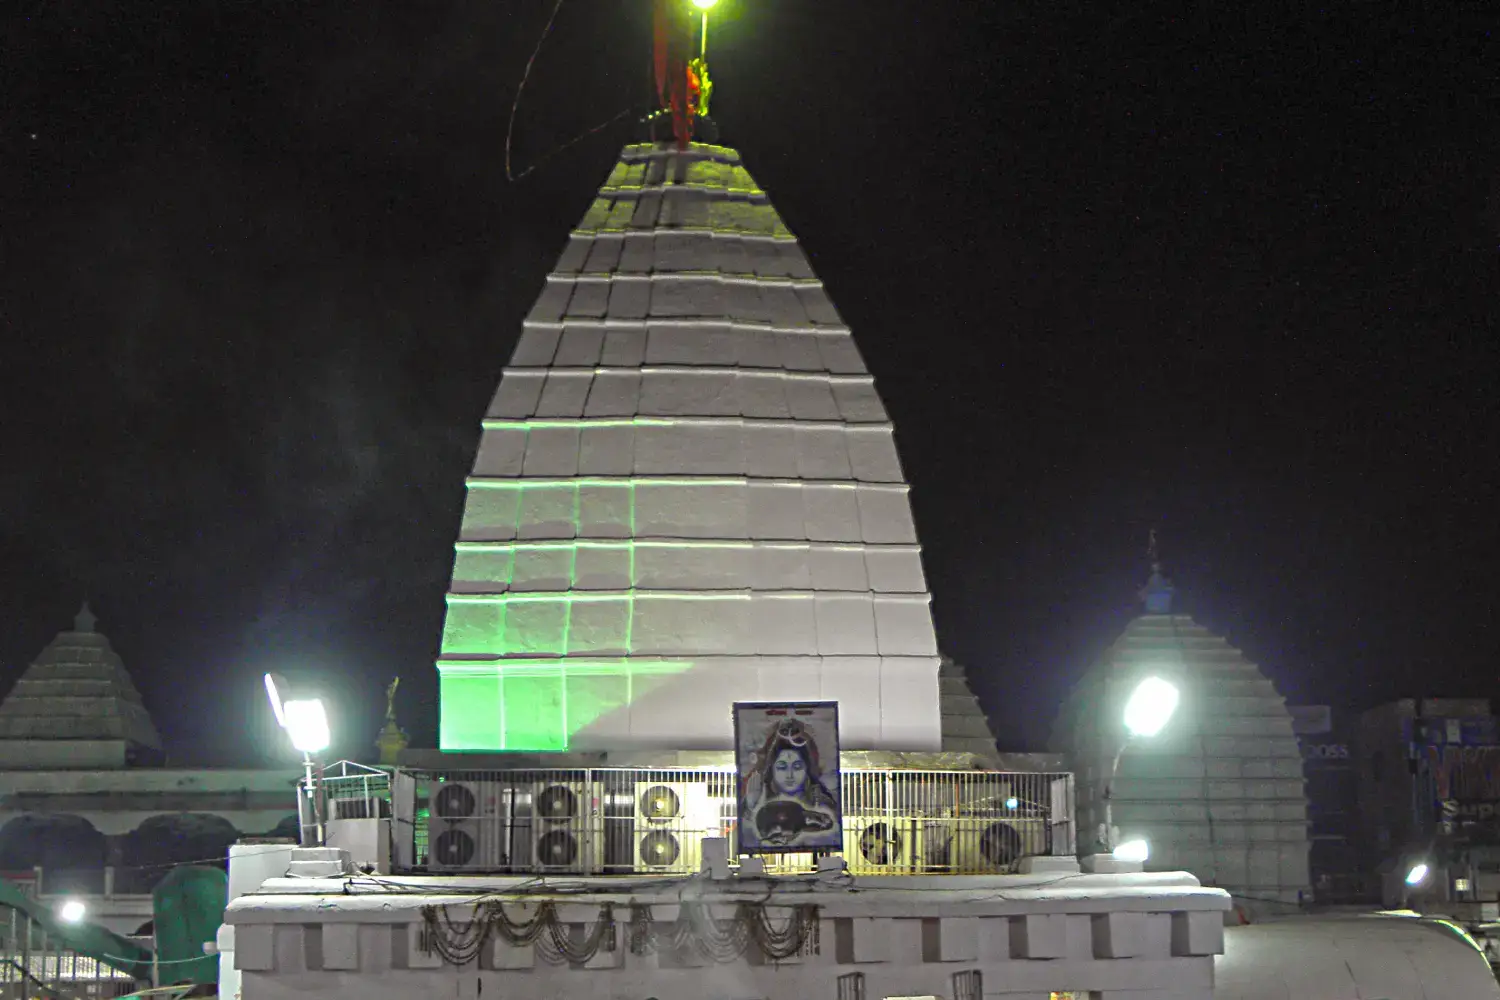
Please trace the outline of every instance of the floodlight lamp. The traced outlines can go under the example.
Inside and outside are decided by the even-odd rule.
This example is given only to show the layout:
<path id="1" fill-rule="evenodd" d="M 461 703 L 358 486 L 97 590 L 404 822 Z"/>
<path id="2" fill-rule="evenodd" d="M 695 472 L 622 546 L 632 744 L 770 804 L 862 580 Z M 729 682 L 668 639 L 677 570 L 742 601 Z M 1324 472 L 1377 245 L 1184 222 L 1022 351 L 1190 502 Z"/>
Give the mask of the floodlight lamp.
<path id="1" fill-rule="evenodd" d="M 264 675 L 264 682 L 277 724 L 284 729 L 287 725 L 283 706 L 285 694 L 288 689 L 285 679 L 276 674 L 268 673 Z"/>
<path id="2" fill-rule="evenodd" d="M 1017 809 L 1019 805 L 1019 800 L 1016 796 L 1011 796 L 1006 799 L 1004 804 L 1006 809 L 1011 810 Z"/>
<path id="3" fill-rule="evenodd" d="M 1149 843 L 1144 839 L 1133 839 L 1120 844 L 1112 850 L 1112 855 L 1115 860 L 1130 863 L 1145 863 L 1149 857 Z"/>
<path id="4" fill-rule="evenodd" d="M 63 922 L 73 924 L 81 923 L 87 912 L 87 907 L 81 900 L 71 899 L 63 903 L 58 912 L 58 916 Z"/>
<path id="5" fill-rule="evenodd" d="M 704 12 L 714 7 L 718 0 L 692 0 L 693 5 Z"/>
<path id="6" fill-rule="evenodd" d="M 1132 736 L 1149 737 L 1157 735 L 1164 727 L 1178 707 L 1180 695 L 1176 686 L 1155 676 L 1142 680 L 1128 699 L 1124 712 L 1124 720 L 1127 729 Z"/>
<path id="7" fill-rule="evenodd" d="M 285 725 L 295 749 L 306 754 L 317 753 L 326 749 L 332 740 L 326 712 L 321 699 L 287 700 L 283 705 Z"/>
<path id="8" fill-rule="evenodd" d="M 1419 885 L 1425 881 L 1429 873 L 1429 866 L 1424 862 L 1418 862 L 1410 868 L 1405 877 L 1405 881 L 1408 886 L 1415 886 Z"/>

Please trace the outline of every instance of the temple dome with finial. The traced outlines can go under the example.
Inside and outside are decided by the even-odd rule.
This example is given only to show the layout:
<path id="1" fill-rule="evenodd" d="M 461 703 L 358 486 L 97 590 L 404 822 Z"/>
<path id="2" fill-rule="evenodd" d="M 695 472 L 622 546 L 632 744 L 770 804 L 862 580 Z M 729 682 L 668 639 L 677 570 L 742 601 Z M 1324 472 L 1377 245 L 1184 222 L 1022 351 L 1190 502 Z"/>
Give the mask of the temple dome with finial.
<path id="1" fill-rule="evenodd" d="M 942 656 L 940 664 L 939 677 L 942 726 L 942 751 L 969 754 L 986 766 L 994 766 L 997 759 L 997 742 L 987 716 L 968 681 L 964 668 L 950 657 Z"/>
<path id="2" fill-rule="evenodd" d="M 936 751 L 941 741 L 937 651 L 916 531 L 890 419 L 851 336 L 801 249 L 734 150 L 714 145 L 661 143 L 628 146 L 574 233 L 529 317 L 487 416 L 467 492 L 441 648 L 441 746 L 448 750 L 610 751 L 731 749 L 733 701 L 837 700 L 844 745 L 850 749 Z"/>
<path id="3" fill-rule="evenodd" d="M 123 664 L 106 637 L 96 630 L 97 620 L 86 602 L 75 618 L 74 628 L 59 633 L 22 675 L 0 705 L 0 756 L 6 769 L 97 769 L 161 763 L 162 742 Z"/>
<path id="4" fill-rule="evenodd" d="M 1072 691 L 1053 730 L 1053 749 L 1071 754 L 1076 772 L 1080 844 L 1091 842 L 1104 819 L 1105 798 L 1114 757 L 1126 740 L 1122 708 L 1137 684 L 1147 676 L 1158 676 L 1179 688 L 1181 703 L 1160 734 L 1128 741 L 1112 786 L 1113 819 L 1122 839 L 1145 838 L 1151 847 L 1148 869 L 1190 871 L 1205 883 L 1231 891 L 1245 910 L 1284 915 L 1296 907 L 1300 893 L 1309 886 L 1307 808 L 1301 754 L 1284 701 L 1273 684 L 1239 649 L 1173 606 L 1173 591 L 1158 565 L 1153 565 L 1150 581 L 1140 594 L 1145 611 L 1131 622 Z"/>

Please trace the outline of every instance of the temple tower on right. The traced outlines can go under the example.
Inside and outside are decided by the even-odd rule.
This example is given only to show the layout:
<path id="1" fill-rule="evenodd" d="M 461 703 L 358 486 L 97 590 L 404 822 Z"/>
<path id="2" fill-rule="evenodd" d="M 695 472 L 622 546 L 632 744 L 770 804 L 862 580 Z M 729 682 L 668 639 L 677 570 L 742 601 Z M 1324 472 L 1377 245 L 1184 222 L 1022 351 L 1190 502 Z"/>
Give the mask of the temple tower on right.
<path id="1" fill-rule="evenodd" d="M 1175 594 L 1157 566 L 1142 593 L 1143 613 L 1137 616 L 1070 693 L 1052 733 L 1053 749 L 1070 753 L 1076 770 L 1079 844 L 1101 843 L 1107 796 L 1119 841 L 1143 838 L 1150 844 L 1149 870 L 1189 870 L 1205 884 L 1231 891 L 1243 913 L 1268 915 L 1293 912 L 1310 883 L 1307 805 L 1301 755 L 1285 702 L 1272 683 L 1239 649 L 1173 607 Z M 1153 675 L 1178 687 L 1181 703 L 1160 734 L 1130 740 L 1124 725 L 1124 704 L 1140 681 Z"/>

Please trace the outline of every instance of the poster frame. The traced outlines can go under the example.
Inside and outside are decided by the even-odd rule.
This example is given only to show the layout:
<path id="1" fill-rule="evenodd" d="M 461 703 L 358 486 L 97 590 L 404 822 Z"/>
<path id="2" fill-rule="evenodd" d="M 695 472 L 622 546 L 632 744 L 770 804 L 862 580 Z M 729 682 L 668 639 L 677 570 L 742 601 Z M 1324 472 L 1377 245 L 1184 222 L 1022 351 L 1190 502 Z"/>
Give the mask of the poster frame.
<path id="1" fill-rule="evenodd" d="M 832 714 L 833 745 L 831 749 L 819 744 L 818 753 L 823 761 L 831 760 L 838 779 L 832 791 L 835 798 L 835 828 L 829 835 L 830 844 L 773 844 L 761 842 L 748 846 L 740 839 L 737 853 L 745 856 L 800 854 L 824 855 L 843 852 L 844 809 L 840 758 L 839 702 L 832 700 L 800 701 L 772 701 L 734 702 L 732 706 L 734 746 L 734 784 L 736 828 L 741 837 L 747 828 L 743 811 L 746 803 L 747 763 L 743 757 L 745 750 L 742 740 L 742 720 L 748 713 L 784 710 L 790 715 L 815 712 Z M 825 774 L 828 769 L 825 765 L 819 769 Z"/>

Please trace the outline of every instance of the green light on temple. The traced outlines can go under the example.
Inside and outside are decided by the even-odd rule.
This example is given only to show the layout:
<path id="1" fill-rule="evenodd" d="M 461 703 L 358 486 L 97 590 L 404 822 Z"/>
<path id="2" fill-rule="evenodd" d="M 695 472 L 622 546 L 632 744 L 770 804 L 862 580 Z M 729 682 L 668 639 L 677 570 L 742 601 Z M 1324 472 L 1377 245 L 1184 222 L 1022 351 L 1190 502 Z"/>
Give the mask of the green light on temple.
<path id="1" fill-rule="evenodd" d="M 561 659 L 507 660 L 496 662 L 440 662 L 440 748 L 446 751 L 469 752 L 513 751 L 558 752 L 569 750 L 579 732 L 599 724 L 611 714 L 626 711 L 633 700 L 647 693 L 669 677 L 691 668 L 686 661 L 570 660 Z"/>

